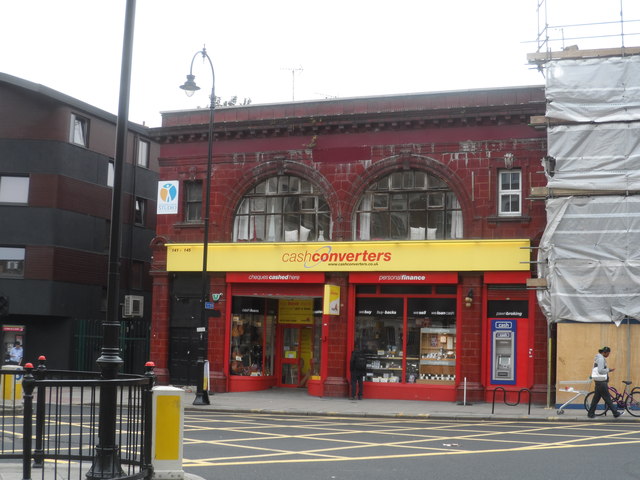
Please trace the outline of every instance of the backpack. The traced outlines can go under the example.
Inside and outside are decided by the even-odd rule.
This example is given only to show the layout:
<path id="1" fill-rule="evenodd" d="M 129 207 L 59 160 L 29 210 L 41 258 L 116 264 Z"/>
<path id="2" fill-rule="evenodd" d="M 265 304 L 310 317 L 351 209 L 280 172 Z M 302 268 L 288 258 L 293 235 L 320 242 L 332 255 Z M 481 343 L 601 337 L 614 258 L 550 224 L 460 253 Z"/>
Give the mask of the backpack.
<path id="1" fill-rule="evenodd" d="M 356 351 L 354 359 L 354 366 L 355 370 L 359 371 L 363 371 L 366 370 L 367 361 L 365 356 L 361 353 Z"/>

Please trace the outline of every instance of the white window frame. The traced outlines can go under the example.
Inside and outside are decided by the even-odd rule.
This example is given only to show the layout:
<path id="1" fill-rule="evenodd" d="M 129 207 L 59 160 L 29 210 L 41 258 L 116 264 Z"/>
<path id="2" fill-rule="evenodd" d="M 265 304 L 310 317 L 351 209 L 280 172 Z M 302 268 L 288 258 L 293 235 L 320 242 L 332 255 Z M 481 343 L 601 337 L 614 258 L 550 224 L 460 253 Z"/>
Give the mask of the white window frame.
<path id="1" fill-rule="evenodd" d="M 203 200 L 202 195 L 204 187 L 203 182 L 199 180 L 184 182 L 184 223 L 203 223 Z M 199 187 L 200 192 L 196 192 Z M 201 195 L 194 195 L 197 193 Z"/>
<path id="2" fill-rule="evenodd" d="M 380 240 L 430 240 L 463 238 L 463 220 L 461 206 L 453 190 L 441 178 L 426 172 L 412 169 L 407 171 L 395 171 L 372 182 L 359 199 L 352 222 L 352 239 L 361 241 Z"/>
<path id="3" fill-rule="evenodd" d="M 149 166 L 150 142 L 142 139 L 138 139 L 137 160 L 137 165 L 141 167 L 148 168 Z"/>
<path id="4" fill-rule="evenodd" d="M 113 188 L 114 184 L 115 176 L 115 164 L 114 160 L 109 160 L 108 164 L 107 181 L 107 186 Z"/>
<path id="5" fill-rule="evenodd" d="M 505 217 L 522 216 L 522 171 L 518 169 L 504 169 L 498 171 L 498 212 L 499 216 Z M 518 206 L 517 211 L 513 210 L 505 211 L 503 209 L 503 198 L 507 196 L 510 197 L 517 196 L 518 202 Z M 512 176 L 514 174 L 518 174 L 518 180 L 519 188 L 511 188 L 511 182 L 506 187 L 503 183 L 503 174 Z M 507 204 L 511 205 L 511 201 Z"/>
<path id="6" fill-rule="evenodd" d="M 24 277 L 24 272 L 25 248 L 7 247 L 0 247 L 0 277 Z"/>
<path id="7" fill-rule="evenodd" d="M 145 225 L 146 207 L 146 199 L 139 197 L 135 197 L 134 225 L 143 226 Z"/>
<path id="8" fill-rule="evenodd" d="M 0 203 L 15 204 L 28 204 L 29 186 L 30 179 L 26 176 L 7 176 L 0 176 Z"/>
<path id="9" fill-rule="evenodd" d="M 320 193 L 308 180 L 293 175 L 283 174 L 268 178 L 253 186 L 250 191 L 246 192 L 236 210 L 234 217 L 233 242 L 299 242 L 324 241 L 331 236 L 331 220 L 329 206 Z"/>
<path id="10" fill-rule="evenodd" d="M 70 143 L 81 146 L 87 148 L 88 146 L 89 124 L 89 119 L 76 114 L 72 113 L 70 117 L 70 124 L 69 139 Z"/>

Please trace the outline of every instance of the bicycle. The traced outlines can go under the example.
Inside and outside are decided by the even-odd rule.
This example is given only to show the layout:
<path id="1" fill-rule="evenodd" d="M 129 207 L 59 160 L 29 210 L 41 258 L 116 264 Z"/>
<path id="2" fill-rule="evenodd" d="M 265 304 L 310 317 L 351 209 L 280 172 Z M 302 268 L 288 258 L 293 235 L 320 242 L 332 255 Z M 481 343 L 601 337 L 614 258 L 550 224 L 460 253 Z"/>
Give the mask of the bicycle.
<path id="1" fill-rule="evenodd" d="M 622 392 L 611 386 L 608 387 L 612 401 L 616 404 L 619 409 L 625 409 L 631 416 L 640 417 L 640 387 L 635 387 L 629 393 L 628 389 L 632 382 L 626 380 L 622 382 L 625 386 Z M 606 415 L 610 408 L 605 404 L 601 404 L 599 403 L 594 414 L 597 416 Z M 584 405 L 586 410 L 588 411 L 595 391 L 592 391 L 585 396 Z"/>

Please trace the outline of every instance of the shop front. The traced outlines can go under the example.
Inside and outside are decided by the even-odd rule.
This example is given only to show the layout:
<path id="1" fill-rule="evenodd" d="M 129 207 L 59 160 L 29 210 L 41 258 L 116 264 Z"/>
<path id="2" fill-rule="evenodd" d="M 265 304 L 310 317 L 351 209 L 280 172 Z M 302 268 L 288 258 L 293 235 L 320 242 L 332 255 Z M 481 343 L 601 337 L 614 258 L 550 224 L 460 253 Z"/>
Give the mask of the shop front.
<path id="1" fill-rule="evenodd" d="M 232 320 L 228 329 L 229 339 L 225 343 L 229 348 L 225 356 L 228 360 L 227 391 L 254 391 L 273 387 L 294 388 L 312 388 L 318 382 L 321 357 L 322 303 L 325 275 L 321 273 L 272 273 L 226 273 L 228 296 L 232 301 L 228 304 L 227 317 Z"/>
<path id="2" fill-rule="evenodd" d="M 457 345 L 456 337 L 459 309 L 458 274 L 454 272 L 387 272 L 383 273 L 352 273 L 349 277 L 355 307 L 351 310 L 349 331 L 354 335 L 353 347 L 367 354 L 367 364 L 364 395 L 370 398 L 390 398 L 436 400 L 451 400 L 455 398 Z"/>
<path id="3" fill-rule="evenodd" d="M 296 243 L 256 244 L 210 244 L 209 249 L 209 271 L 223 273 L 226 301 L 218 320 L 225 336 L 209 340 L 209 356 L 221 354 L 212 364 L 221 366 L 221 371 L 213 373 L 217 379 L 224 378 L 224 391 L 253 391 L 271 388 L 304 388 L 313 396 L 348 396 L 349 360 L 354 347 L 364 352 L 367 359 L 364 394 L 366 398 L 376 398 L 453 401 L 459 397 L 463 379 L 484 392 L 498 378 L 504 385 L 505 377 L 487 377 L 488 365 L 509 366 L 507 354 L 499 353 L 504 345 L 488 341 L 502 323 L 490 323 L 501 318 L 498 310 L 513 311 L 512 304 L 489 304 L 487 298 L 506 300 L 490 292 L 485 278 L 515 274 L 522 287 L 528 275 L 528 240 L 460 241 Z M 170 271 L 197 271 L 200 245 L 168 245 L 167 265 Z M 523 362 L 518 368 L 527 371 L 530 352 L 522 354 L 518 348 L 531 343 L 529 328 L 520 327 L 514 334 L 525 336 L 511 345 L 512 361 Z M 516 384 L 530 380 L 526 374 L 518 374 Z M 489 314 L 489 306 L 497 311 Z"/>
<path id="4" fill-rule="evenodd" d="M 535 381 L 533 376 L 536 332 L 535 325 L 535 303 L 532 290 L 527 290 L 525 286 L 528 272 L 487 272 L 484 276 L 484 283 L 486 303 L 484 310 L 484 345 L 482 350 L 486 353 L 483 357 L 484 367 L 483 381 L 486 386 L 485 401 L 492 401 L 493 392 L 496 388 L 505 390 L 508 401 L 517 401 L 517 392 L 523 389 L 531 389 Z"/>

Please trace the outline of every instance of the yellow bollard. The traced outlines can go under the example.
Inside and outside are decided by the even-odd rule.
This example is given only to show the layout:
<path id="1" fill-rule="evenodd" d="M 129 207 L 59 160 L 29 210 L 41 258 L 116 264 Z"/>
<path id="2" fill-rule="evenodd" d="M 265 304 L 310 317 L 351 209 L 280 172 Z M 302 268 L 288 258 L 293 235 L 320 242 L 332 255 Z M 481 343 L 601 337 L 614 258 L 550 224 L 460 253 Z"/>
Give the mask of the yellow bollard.
<path id="1" fill-rule="evenodd" d="M 2 396 L 2 400 L 6 403 L 16 404 L 20 404 L 22 400 L 22 374 L 10 375 L 5 374 L 0 375 L 1 381 L 0 391 Z M 22 372 L 23 368 L 17 365 L 3 365 L 2 369 Z"/>
<path id="2" fill-rule="evenodd" d="M 153 479 L 184 479 L 184 472 L 182 466 L 183 453 L 184 391 L 176 387 L 158 386 L 153 388 L 153 423 L 152 446 L 152 462 L 154 469 Z"/>

